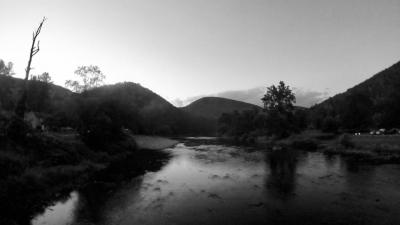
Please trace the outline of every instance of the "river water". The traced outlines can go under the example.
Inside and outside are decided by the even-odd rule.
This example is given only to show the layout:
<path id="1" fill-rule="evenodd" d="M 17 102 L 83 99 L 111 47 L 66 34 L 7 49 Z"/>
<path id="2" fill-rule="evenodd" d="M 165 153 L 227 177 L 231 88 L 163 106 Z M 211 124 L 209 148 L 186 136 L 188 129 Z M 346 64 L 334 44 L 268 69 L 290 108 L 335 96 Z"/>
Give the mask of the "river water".
<path id="1" fill-rule="evenodd" d="M 179 225 L 196 224 L 366 224 L 400 224 L 400 165 L 369 165 L 353 163 L 339 156 L 328 156 L 318 152 L 286 151 L 273 151 L 243 147 L 227 146 L 220 144 L 191 144 L 182 142 L 174 147 L 163 150 L 171 154 L 171 158 L 156 172 L 147 172 L 141 176 L 131 178 L 112 191 L 105 191 L 95 186 L 88 190 L 74 190 L 67 199 L 55 202 L 33 218 L 30 224 L 39 225 L 99 224 L 103 225 L 160 224 L 175 224 Z"/>

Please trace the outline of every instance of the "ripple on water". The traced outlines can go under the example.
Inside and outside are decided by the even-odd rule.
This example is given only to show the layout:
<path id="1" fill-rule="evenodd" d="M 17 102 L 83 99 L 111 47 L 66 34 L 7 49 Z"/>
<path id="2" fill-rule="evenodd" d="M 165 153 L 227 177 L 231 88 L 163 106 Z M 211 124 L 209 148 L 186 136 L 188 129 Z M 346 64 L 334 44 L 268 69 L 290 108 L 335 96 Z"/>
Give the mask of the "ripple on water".
<path id="1" fill-rule="evenodd" d="M 339 224 L 344 222 L 356 224 L 367 221 L 373 224 L 400 224 L 400 215 L 398 211 L 400 195 L 400 167 L 395 165 L 379 166 L 358 165 L 352 164 L 337 156 L 328 156 L 318 153 L 310 153 L 295 151 L 277 151 L 273 152 L 253 151 L 239 147 L 231 147 L 220 145 L 207 145 L 187 146 L 181 143 L 168 150 L 173 156 L 166 165 L 156 172 L 147 173 L 137 182 L 124 185 L 106 201 L 99 205 L 87 205 L 83 203 L 77 207 L 80 198 L 78 192 L 73 192 L 67 201 L 57 203 L 33 220 L 33 224 L 55 224 L 59 225 L 78 222 L 81 214 L 96 215 L 96 213 L 103 215 L 92 219 L 101 224 L 157 224 L 161 221 L 165 224 L 260 224 L 267 222 L 279 224 L 296 224 L 300 221 L 311 224 Z M 88 203 L 92 201 L 89 196 L 84 196 Z"/>

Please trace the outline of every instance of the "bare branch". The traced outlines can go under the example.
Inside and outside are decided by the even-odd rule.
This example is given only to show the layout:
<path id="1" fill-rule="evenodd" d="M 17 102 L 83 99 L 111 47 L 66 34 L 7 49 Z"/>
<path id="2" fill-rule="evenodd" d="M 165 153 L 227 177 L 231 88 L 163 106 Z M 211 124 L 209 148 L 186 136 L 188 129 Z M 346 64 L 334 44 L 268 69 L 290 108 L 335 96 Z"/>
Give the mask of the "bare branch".
<path id="1" fill-rule="evenodd" d="M 24 90 L 22 96 L 19 101 L 15 110 L 18 116 L 23 118 L 25 110 L 25 106 L 27 97 L 27 82 L 29 78 L 30 70 L 32 69 L 31 65 L 33 56 L 37 54 L 40 50 L 40 41 L 37 41 L 37 44 L 36 40 L 41 31 L 44 21 L 45 23 L 46 18 L 44 16 L 38 27 L 33 33 L 32 36 L 32 44 L 30 50 L 29 58 L 28 60 L 28 64 L 25 70 L 26 74 L 25 73 L 24 86 Z"/>

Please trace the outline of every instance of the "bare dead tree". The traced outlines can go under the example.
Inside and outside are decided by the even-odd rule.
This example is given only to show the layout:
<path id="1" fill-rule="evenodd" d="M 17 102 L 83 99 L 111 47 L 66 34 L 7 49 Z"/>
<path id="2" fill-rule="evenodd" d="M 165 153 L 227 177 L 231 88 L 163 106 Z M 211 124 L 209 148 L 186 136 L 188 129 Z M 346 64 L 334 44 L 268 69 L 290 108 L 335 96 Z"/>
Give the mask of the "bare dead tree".
<path id="1" fill-rule="evenodd" d="M 26 108 L 26 103 L 28 92 L 27 94 L 28 81 L 30 73 L 32 60 L 35 55 L 40 51 L 40 42 L 37 38 L 41 31 L 44 22 L 45 22 L 46 18 L 44 17 L 40 23 L 37 29 L 33 32 L 32 37 L 32 44 L 30 50 L 29 58 L 27 68 L 26 66 L 25 73 L 26 71 L 24 82 L 23 93 L 20 99 L 19 100 L 15 110 L 15 114 L 21 118 L 23 119 Z"/>

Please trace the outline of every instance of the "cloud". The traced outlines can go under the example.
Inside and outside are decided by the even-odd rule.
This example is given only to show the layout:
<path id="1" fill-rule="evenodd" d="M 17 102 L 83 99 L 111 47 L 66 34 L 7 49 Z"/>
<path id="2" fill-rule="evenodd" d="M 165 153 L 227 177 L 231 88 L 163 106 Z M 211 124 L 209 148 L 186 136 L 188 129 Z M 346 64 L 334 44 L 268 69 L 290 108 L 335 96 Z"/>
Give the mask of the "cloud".
<path id="1" fill-rule="evenodd" d="M 328 91 L 324 91 L 322 92 L 307 90 L 299 88 L 294 88 L 294 90 L 296 98 L 296 105 L 306 107 L 310 107 L 315 104 L 319 103 L 323 101 L 329 97 L 329 95 Z"/>
<path id="2" fill-rule="evenodd" d="M 265 88 L 259 87 L 258 87 L 246 90 L 237 90 L 222 92 L 215 96 L 220 97 L 232 99 L 240 101 L 246 102 L 257 105 L 262 105 L 261 99 L 265 93 Z"/>
<path id="3" fill-rule="evenodd" d="M 256 87 L 251 89 L 243 90 L 234 90 L 217 93 L 216 94 L 204 95 L 195 96 L 184 99 L 174 99 L 171 103 L 178 107 L 186 106 L 192 102 L 197 100 L 203 97 L 211 96 L 216 97 L 221 97 L 241 101 L 257 105 L 262 106 L 261 98 L 262 98 L 266 91 L 266 87 Z M 328 92 L 326 91 L 323 92 L 307 90 L 302 88 L 292 88 L 296 96 L 296 105 L 298 106 L 309 107 L 324 100 L 328 97 Z"/>

